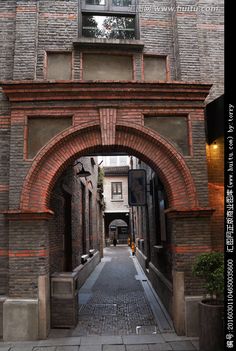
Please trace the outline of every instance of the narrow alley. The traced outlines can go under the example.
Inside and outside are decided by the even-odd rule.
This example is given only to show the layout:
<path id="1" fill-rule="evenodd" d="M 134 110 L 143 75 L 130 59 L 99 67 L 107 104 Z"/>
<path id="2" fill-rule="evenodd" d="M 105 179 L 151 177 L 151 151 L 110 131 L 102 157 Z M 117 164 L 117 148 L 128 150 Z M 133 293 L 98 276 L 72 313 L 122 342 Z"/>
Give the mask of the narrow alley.
<path id="1" fill-rule="evenodd" d="M 105 249 L 105 255 L 100 264 L 92 275 L 80 290 L 79 297 L 79 322 L 77 328 L 73 331 L 73 335 L 121 335 L 134 334 L 144 332 L 150 334 L 155 333 L 159 331 L 157 323 L 151 307 L 142 285 L 142 280 L 147 281 L 147 278 L 138 271 L 133 262 L 137 259 L 132 256 L 128 246 L 112 246 Z"/>
<path id="2" fill-rule="evenodd" d="M 0 344 L 0 349 L 6 351 L 75 351 L 147 351 L 172 350 L 191 351 L 198 350 L 198 338 L 180 337 L 174 331 L 171 320 L 158 298 L 134 255 L 133 257 L 130 249 L 127 245 L 109 246 L 104 249 L 104 257 L 79 291 L 79 323 L 75 329 L 52 329 L 48 339 L 34 342 L 26 342 L 4 343 Z"/>

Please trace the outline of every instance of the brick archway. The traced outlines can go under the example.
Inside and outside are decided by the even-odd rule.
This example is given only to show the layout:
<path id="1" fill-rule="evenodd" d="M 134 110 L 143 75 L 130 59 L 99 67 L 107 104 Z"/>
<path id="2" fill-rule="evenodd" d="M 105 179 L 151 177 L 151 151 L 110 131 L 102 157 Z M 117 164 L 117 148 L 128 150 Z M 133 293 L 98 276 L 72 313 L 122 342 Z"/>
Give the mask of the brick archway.
<path id="1" fill-rule="evenodd" d="M 150 130 L 142 126 L 134 126 L 128 123 L 117 123 L 114 132 L 114 138 L 108 141 L 104 140 L 102 129 L 98 123 L 86 123 L 81 126 L 73 127 L 61 133 L 51 140 L 37 155 L 30 169 L 24 182 L 21 197 L 20 208 L 22 212 L 44 212 L 49 210 L 48 206 L 51 192 L 56 180 L 63 170 L 77 158 L 90 153 L 100 153 L 106 151 L 123 151 L 138 157 L 144 161 L 156 171 L 164 184 L 167 194 L 170 208 L 189 209 L 197 207 L 197 202 L 195 186 L 190 172 L 181 154 L 179 154 L 175 148 L 157 133 Z"/>

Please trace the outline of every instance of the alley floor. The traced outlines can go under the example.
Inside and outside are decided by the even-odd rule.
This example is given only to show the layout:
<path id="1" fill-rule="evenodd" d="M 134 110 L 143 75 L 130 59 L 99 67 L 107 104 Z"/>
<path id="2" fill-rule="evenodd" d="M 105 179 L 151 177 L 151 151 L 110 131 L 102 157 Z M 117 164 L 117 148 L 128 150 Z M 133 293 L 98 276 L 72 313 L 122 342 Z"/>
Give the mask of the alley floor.
<path id="1" fill-rule="evenodd" d="M 104 249 L 104 257 L 79 291 L 79 323 L 75 329 L 52 329 L 48 339 L 36 342 L 6 343 L 0 343 L 0 351 L 124 351 L 148 351 L 171 350 L 189 351 L 198 350 L 198 338 L 180 337 L 176 335 L 170 318 L 158 298 L 141 268 L 136 258 L 131 255 L 130 249 L 126 246 L 111 246 Z"/>
<path id="2" fill-rule="evenodd" d="M 80 309 L 79 310 L 79 322 L 76 328 L 73 332 L 73 336 L 88 335 L 126 335 L 135 334 L 140 329 L 147 330 L 149 334 L 158 330 L 157 324 L 150 305 L 146 296 L 141 282 L 144 278 L 136 269 L 134 263 L 134 259 L 131 255 L 128 246 L 112 246 L 105 249 L 104 256 L 100 265 L 91 277 L 84 285 L 80 291 L 79 298 Z"/>

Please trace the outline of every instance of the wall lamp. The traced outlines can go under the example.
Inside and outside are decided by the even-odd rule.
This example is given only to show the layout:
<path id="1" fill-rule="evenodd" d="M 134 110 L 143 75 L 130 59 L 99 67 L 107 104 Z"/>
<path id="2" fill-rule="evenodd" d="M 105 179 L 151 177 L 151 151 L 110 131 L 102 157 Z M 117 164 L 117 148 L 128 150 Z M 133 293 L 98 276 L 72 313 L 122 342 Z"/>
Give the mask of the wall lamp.
<path id="1" fill-rule="evenodd" d="M 75 166 L 79 164 L 81 165 L 81 170 L 80 168 L 79 172 L 76 173 L 76 176 L 81 178 L 83 177 L 87 177 L 91 176 L 91 173 L 90 172 L 85 170 L 83 166 L 82 162 L 78 161 L 72 166 Z"/>
<path id="2" fill-rule="evenodd" d="M 213 144 L 213 149 L 217 149 L 218 147 L 217 143 L 216 142 L 215 140 Z"/>

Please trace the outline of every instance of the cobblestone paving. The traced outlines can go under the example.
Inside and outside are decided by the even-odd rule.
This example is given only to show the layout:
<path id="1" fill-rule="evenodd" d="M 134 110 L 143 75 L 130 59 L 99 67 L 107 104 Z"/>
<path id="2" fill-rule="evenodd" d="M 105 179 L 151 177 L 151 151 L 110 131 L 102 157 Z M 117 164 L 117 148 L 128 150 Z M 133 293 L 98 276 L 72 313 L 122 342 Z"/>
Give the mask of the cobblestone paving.
<path id="1" fill-rule="evenodd" d="M 124 246 L 114 247 L 106 248 L 105 253 L 106 257 L 104 266 L 95 283 L 92 287 L 91 291 L 86 292 L 91 295 L 86 304 L 80 305 L 79 318 L 79 322 L 76 328 L 73 332 L 73 336 L 80 335 L 121 335 L 136 334 L 136 326 L 148 326 L 155 331 L 156 322 L 151 309 L 145 295 L 141 282 L 135 279 L 137 272 L 133 263 L 128 247 Z"/>
<path id="2" fill-rule="evenodd" d="M 106 255 L 102 262 L 81 289 L 81 301 L 78 326 L 75 330 L 63 329 L 65 330 L 57 329 L 52 330 L 48 339 L 31 342 L 0 342 L 0 351 L 195 351 L 199 350 L 198 338 L 180 337 L 173 332 L 169 333 L 160 333 L 157 327 L 156 322 L 143 288 L 141 281 L 137 279 L 137 273 L 131 256 L 127 247 L 118 247 L 115 248 L 111 247 L 106 249 Z M 137 335 L 136 330 L 137 325 L 141 330 L 147 330 L 143 334 Z M 157 334 L 152 334 L 155 329 Z"/>

